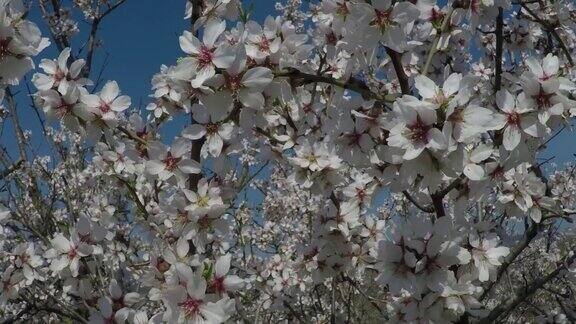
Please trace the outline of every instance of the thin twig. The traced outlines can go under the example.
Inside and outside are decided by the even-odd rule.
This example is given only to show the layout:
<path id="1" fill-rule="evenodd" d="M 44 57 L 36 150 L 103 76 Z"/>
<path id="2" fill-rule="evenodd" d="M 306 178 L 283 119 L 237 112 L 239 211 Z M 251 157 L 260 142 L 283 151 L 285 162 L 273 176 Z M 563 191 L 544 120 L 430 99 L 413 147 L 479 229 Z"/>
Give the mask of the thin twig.
<path id="1" fill-rule="evenodd" d="M 437 50 L 440 39 L 449 26 L 454 9 L 453 7 L 450 7 L 442 22 L 442 26 L 438 29 L 429 51 L 427 57 L 425 64 L 421 72 L 422 75 L 426 76 L 431 65 L 433 57 Z"/>
<path id="2" fill-rule="evenodd" d="M 496 22 L 496 44 L 495 67 L 495 73 L 494 94 L 501 89 L 502 81 L 502 67 L 503 61 L 502 57 L 503 51 L 503 44 L 504 40 L 503 33 L 503 8 L 499 6 L 498 10 L 498 14 Z"/>
<path id="3" fill-rule="evenodd" d="M 295 81 L 299 81 L 303 84 L 318 83 L 325 83 L 334 85 L 341 88 L 353 91 L 361 95 L 367 99 L 373 99 L 386 102 L 390 102 L 394 101 L 390 97 L 381 95 L 370 90 L 370 88 L 362 81 L 351 76 L 347 81 L 338 80 L 328 76 L 311 74 L 300 71 L 296 69 L 290 68 L 284 71 L 275 72 L 275 77 L 287 77 Z"/>
<path id="4" fill-rule="evenodd" d="M 515 297 L 496 307 L 492 310 L 488 316 L 479 321 L 479 323 L 492 323 L 502 315 L 514 309 L 546 284 L 556 277 L 570 265 L 576 258 L 576 254 L 573 253 L 562 260 L 560 265 L 558 265 L 554 271 L 543 277 L 541 277 L 526 285 L 518 289 L 515 295 Z"/>
<path id="5" fill-rule="evenodd" d="M 564 42 L 557 32 L 554 26 L 549 23 L 541 18 L 532 10 L 524 3 L 520 3 L 521 7 L 526 11 L 545 29 L 552 34 L 552 35 L 558 42 L 560 47 L 564 53 L 570 65 L 570 66 L 574 67 L 575 65 L 570 52 L 566 46 Z"/>

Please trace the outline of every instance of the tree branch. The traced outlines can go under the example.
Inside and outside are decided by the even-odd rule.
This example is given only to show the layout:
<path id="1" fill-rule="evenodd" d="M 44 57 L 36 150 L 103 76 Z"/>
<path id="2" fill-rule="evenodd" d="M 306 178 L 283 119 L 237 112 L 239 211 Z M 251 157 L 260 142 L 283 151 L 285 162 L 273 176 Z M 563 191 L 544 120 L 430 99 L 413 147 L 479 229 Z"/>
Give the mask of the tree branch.
<path id="1" fill-rule="evenodd" d="M 440 28 L 438 29 L 429 51 L 427 57 L 425 64 L 422 69 L 421 74 L 426 76 L 431 65 L 434 54 L 436 53 L 439 42 L 443 34 L 448 28 L 450 24 L 451 18 L 455 8 L 451 6 L 443 20 Z"/>
<path id="2" fill-rule="evenodd" d="M 495 30 L 496 38 L 496 44 L 495 67 L 495 73 L 494 94 L 501 89 L 502 79 L 502 65 L 503 43 L 504 39 L 503 34 L 503 8 L 499 6 L 498 10 L 498 14 L 496 22 L 496 32 Z"/>
<path id="3" fill-rule="evenodd" d="M 192 12 L 190 20 L 190 28 L 193 33 L 198 37 L 198 31 L 194 31 L 196 22 L 200 19 L 204 5 L 204 0 L 186 0 L 192 4 Z M 192 160 L 200 162 L 201 160 L 201 149 L 205 142 L 205 137 L 201 137 L 201 138 L 193 140 L 192 139 L 192 143 L 190 157 Z M 189 190 L 196 191 L 198 187 L 198 183 L 202 177 L 202 173 L 197 174 L 190 174 L 188 178 L 189 183 L 188 186 Z M 190 124 L 192 125 L 196 123 L 193 116 L 192 112 L 190 112 Z"/>
<path id="4" fill-rule="evenodd" d="M 519 288 L 516 293 L 514 298 L 505 303 L 498 306 L 492 310 L 488 316 L 482 319 L 479 323 L 492 323 L 502 315 L 517 307 L 517 306 L 523 302 L 546 284 L 556 277 L 572 263 L 576 258 L 576 254 L 572 253 L 572 254 L 564 258 L 560 265 L 556 267 L 556 269 L 547 275 L 535 280 L 531 283 Z"/>
<path id="5" fill-rule="evenodd" d="M 363 98 L 368 99 L 373 99 L 388 102 L 393 102 L 390 96 L 383 96 L 370 90 L 370 88 L 362 81 L 351 76 L 347 81 L 338 80 L 331 77 L 306 73 L 292 68 L 290 68 L 285 71 L 276 72 L 274 73 L 276 77 L 287 77 L 293 80 L 301 82 L 301 84 L 320 83 L 325 83 L 334 85 L 341 88 L 350 90 L 362 95 Z"/>
<path id="6" fill-rule="evenodd" d="M 528 247 L 530 243 L 536 236 L 539 230 L 539 224 L 532 222 L 529 228 L 524 234 L 522 239 L 510 252 L 504 259 L 501 265 L 498 269 L 495 280 L 489 283 L 480 297 L 479 302 L 485 299 L 496 284 L 509 267 L 524 250 Z"/>
<path id="7" fill-rule="evenodd" d="M 401 61 L 401 54 L 387 47 L 386 48 L 386 52 L 390 57 L 397 76 L 400 87 L 403 94 L 410 94 L 410 88 L 408 76 L 406 74 Z"/>
<path id="8" fill-rule="evenodd" d="M 84 77 L 88 77 L 91 71 L 96 44 L 96 36 L 100 22 L 108 15 L 112 12 L 117 8 L 126 2 L 126 0 L 121 0 L 116 3 L 108 8 L 105 12 L 98 16 L 93 19 L 91 29 L 90 35 L 88 41 L 88 52 L 86 58 L 86 64 L 84 67 L 83 73 Z"/>
<path id="9" fill-rule="evenodd" d="M 570 66 L 574 67 L 575 65 L 570 52 L 561 38 L 554 27 L 549 23 L 541 18 L 532 10 L 524 3 L 520 3 L 521 7 L 527 12 L 545 29 L 552 34 L 552 35 L 558 42 L 560 47 L 564 53 L 570 65 Z"/>

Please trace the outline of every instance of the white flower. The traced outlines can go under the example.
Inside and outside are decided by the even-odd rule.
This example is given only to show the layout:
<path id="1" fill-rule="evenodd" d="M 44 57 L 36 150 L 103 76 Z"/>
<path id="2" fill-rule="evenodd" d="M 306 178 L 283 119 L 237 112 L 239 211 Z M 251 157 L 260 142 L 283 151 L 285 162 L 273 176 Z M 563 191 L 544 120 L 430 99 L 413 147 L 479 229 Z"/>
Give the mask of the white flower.
<path id="1" fill-rule="evenodd" d="M 45 91 L 51 89 L 56 89 L 63 95 L 67 93 L 69 88 L 72 87 L 92 85 L 90 80 L 81 77 L 82 68 L 84 67 L 85 63 L 84 59 L 75 60 L 68 69 L 68 60 L 70 56 L 70 48 L 65 48 L 60 54 L 57 60 L 43 59 L 39 65 L 43 70 L 47 74 L 37 73 L 33 76 L 32 81 L 39 90 Z"/>
<path id="2" fill-rule="evenodd" d="M 60 272 L 66 268 L 69 268 L 73 277 L 77 277 L 80 264 L 80 259 L 91 254 L 93 250 L 92 246 L 81 242 L 78 238 L 73 236 L 71 240 L 69 240 L 58 232 L 51 241 L 52 248 L 47 251 L 45 255 L 46 258 L 51 259 L 50 269 L 54 272 Z"/>
<path id="3" fill-rule="evenodd" d="M 118 85 L 116 81 L 108 81 L 103 87 L 98 95 L 88 94 L 83 94 L 81 100 L 82 102 L 86 104 L 91 111 L 97 115 L 102 116 L 102 119 L 107 119 L 108 114 L 112 114 L 111 118 L 115 117 L 114 112 L 121 112 L 129 108 L 131 104 L 131 98 L 125 95 L 119 96 L 120 92 Z"/>
<path id="4" fill-rule="evenodd" d="M 460 85 L 462 80 L 462 74 L 452 74 L 445 80 L 442 88 L 437 86 L 434 81 L 423 75 L 418 75 L 415 79 L 415 86 L 419 93 L 425 101 L 432 103 L 438 108 L 447 107 L 450 102 L 460 89 Z"/>
<path id="5" fill-rule="evenodd" d="M 191 32 L 185 31 L 183 35 L 179 39 L 182 50 L 186 53 L 191 55 L 191 59 L 187 62 L 197 69 L 197 73 L 195 77 L 192 81 L 192 86 L 196 88 L 201 86 L 207 80 L 216 74 L 216 68 L 226 69 L 231 66 L 235 59 L 234 50 L 226 44 L 217 45 L 215 44 L 218 38 L 226 28 L 226 22 L 223 20 L 211 20 L 206 23 L 203 35 L 203 41 L 198 40 Z"/>
<path id="6" fill-rule="evenodd" d="M 206 299 L 206 291 L 207 285 L 206 281 L 202 276 L 201 272 L 193 272 L 190 270 L 180 273 L 184 276 L 185 290 L 180 286 L 172 288 L 166 293 L 166 300 L 168 308 L 167 315 L 170 322 L 175 321 L 179 323 L 204 323 L 208 324 L 217 323 L 223 323 L 229 317 L 223 308 L 222 302 L 211 302 Z"/>
<path id="7" fill-rule="evenodd" d="M 39 97 L 43 100 L 43 105 L 44 111 L 48 117 L 61 120 L 65 125 L 74 130 L 80 128 L 79 118 L 85 121 L 89 121 L 93 119 L 93 114 L 89 112 L 86 106 L 79 101 L 80 97 L 80 91 L 76 88 L 68 88 L 68 92 L 66 94 L 62 95 L 58 92 L 52 89 L 45 91 L 39 93 Z"/>
<path id="8" fill-rule="evenodd" d="M 500 240 L 495 236 L 493 235 L 485 237 L 475 234 L 471 234 L 469 238 L 469 243 L 473 248 L 471 252 L 473 261 L 478 271 L 478 279 L 482 282 L 488 281 L 491 271 L 501 264 L 500 259 L 508 255 L 509 253 L 509 248 L 501 246 L 498 246 Z"/>
<path id="9" fill-rule="evenodd" d="M 277 53 L 280 49 L 282 41 L 278 34 L 277 25 L 273 17 L 268 16 L 264 23 L 264 28 L 255 22 L 253 21 L 247 23 L 246 28 L 247 33 L 246 52 L 248 56 L 259 62 L 263 61 L 267 57 Z"/>
<path id="10" fill-rule="evenodd" d="M 206 158 L 209 154 L 214 157 L 218 157 L 221 153 L 225 142 L 231 139 L 234 131 L 234 123 L 231 121 L 226 121 L 226 116 L 222 114 L 216 114 L 216 109 L 211 109 L 213 105 L 207 102 L 208 106 L 202 105 L 194 105 L 192 109 L 193 113 L 193 117 L 196 123 L 187 127 L 182 133 L 182 137 L 193 140 L 199 139 L 205 136 L 206 140 L 201 150 L 201 156 Z M 225 102 L 222 106 L 226 106 Z"/>
<path id="11" fill-rule="evenodd" d="M 225 207 L 220 195 L 220 188 L 212 182 L 208 183 L 207 179 L 203 178 L 198 181 L 198 190 L 195 192 L 188 190 L 183 190 L 186 197 L 191 204 L 186 207 L 186 210 L 191 211 L 192 215 L 203 215 L 210 214 L 212 210 L 221 210 Z"/>
<path id="12" fill-rule="evenodd" d="M 246 107 L 257 109 L 262 109 L 265 103 L 265 99 L 261 92 L 273 81 L 273 75 L 271 70 L 265 67 L 254 67 L 246 70 L 246 55 L 242 47 L 238 52 L 235 62 L 221 75 L 217 76 L 220 78 L 219 82 L 236 98 Z"/>
<path id="13" fill-rule="evenodd" d="M 153 142 L 148 145 L 148 149 L 150 160 L 146 162 L 146 169 L 150 174 L 158 176 L 160 180 L 165 181 L 174 177 L 180 185 L 186 180 L 183 174 L 196 174 L 201 172 L 201 168 L 198 162 L 189 158 L 190 146 L 190 141 L 185 139 L 179 139 L 169 148 L 161 142 Z"/>
<path id="14" fill-rule="evenodd" d="M 36 252 L 34 243 L 30 242 L 31 243 L 21 243 L 15 247 L 12 253 L 13 257 L 15 258 L 14 263 L 17 268 L 22 269 L 23 274 L 27 281 L 27 284 L 31 284 L 35 279 L 39 279 L 40 277 L 36 271 L 36 269 L 43 264 L 43 260 L 41 256 L 37 255 Z"/>
<path id="15" fill-rule="evenodd" d="M 212 292 L 216 293 L 220 295 L 224 295 L 230 292 L 234 292 L 243 286 L 243 280 L 235 275 L 227 275 L 230 268 L 230 264 L 232 256 L 229 254 L 227 254 L 217 259 L 214 268 L 214 273 L 212 277 L 208 283 L 208 289 Z"/>
<path id="16" fill-rule="evenodd" d="M 434 127 L 437 119 L 436 112 L 430 105 L 410 96 L 405 96 L 397 103 L 395 103 L 393 109 L 397 117 L 397 122 L 390 131 L 390 135 L 387 140 L 390 146 L 401 148 L 405 150 L 403 157 L 406 160 L 411 160 L 417 158 L 426 148 L 440 150 L 446 148 L 446 139 L 440 130 Z"/>
<path id="17" fill-rule="evenodd" d="M 320 142 L 316 142 L 312 144 L 309 140 L 304 140 L 295 147 L 296 157 L 292 157 L 288 160 L 302 168 L 312 171 L 320 171 L 326 169 L 336 169 L 340 168 L 341 160 L 330 151 L 326 143 Z"/>
<path id="18" fill-rule="evenodd" d="M 558 57 L 554 56 L 554 55 L 550 53 L 542 60 L 541 64 L 538 59 L 534 57 L 529 57 L 525 62 L 531 73 L 537 78 L 539 82 L 545 82 L 556 77 L 559 71 L 559 62 Z"/>
<path id="19" fill-rule="evenodd" d="M 20 80 L 27 72 L 34 68 L 34 64 L 30 56 L 35 56 L 50 44 L 47 38 L 42 38 L 40 29 L 35 24 L 20 17 L 24 12 L 14 12 L 16 17 L 12 20 L 6 7 L 10 1 L 2 1 L 0 4 L 0 71 L 0 84 L 11 85 L 18 85 Z M 24 7 L 20 8 L 24 11 Z"/>
<path id="20" fill-rule="evenodd" d="M 538 135 L 537 124 L 536 126 L 537 120 L 531 116 L 527 114 L 533 110 L 531 108 L 517 103 L 516 99 L 508 90 L 502 90 L 497 92 L 496 97 L 496 101 L 498 108 L 504 112 L 504 114 L 498 114 L 495 118 L 496 129 L 504 128 L 503 135 L 503 145 L 506 150 L 511 151 L 517 147 L 522 138 L 522 131 L 533 136 Z"/>
<path id="21" fill-rule="evenodd" d="M 380 34 L 384 45 L 392 49 L 397 52 L 402 52 L 406 50 L 406 36 L 411 32 L 414 21 L 420 16 L 420 12 L 415 5 L 407 1 L 393 2 L 390 0 L 375 0 L 371 2 L 372 10 L 367 18 L 371 26 L 377 29 Z"/>

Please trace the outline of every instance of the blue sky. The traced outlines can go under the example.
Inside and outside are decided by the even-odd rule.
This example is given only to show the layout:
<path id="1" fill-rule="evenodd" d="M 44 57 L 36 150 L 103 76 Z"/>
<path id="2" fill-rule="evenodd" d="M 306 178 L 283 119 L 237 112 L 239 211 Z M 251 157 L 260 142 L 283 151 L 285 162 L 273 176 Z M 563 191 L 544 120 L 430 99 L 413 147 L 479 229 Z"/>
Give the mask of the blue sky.
<path id="1" fill-rule="evenodd" d="M 190 22 L 183 19 L 185 0 L 127 0 L 127 2 L 106 17 L 99 31 L 99 37 L 104 42 L 98 52 L 94 67 L 94 72 L 98 72 L 103 62 L 105 55 L 109 54 L 109 64 L 104 74 L 105 79 L 117 80 L 123 92 L 131 96 L 134 103 L 138 103 L 140 98 L 145 101 L 150 91 L 150 81 L 153 74 L 159 71 L 161 64 L 173 65 L 182 52 L 179 47 L 178 38 L 184 30 L 189 28 Z M 263 21 L 267 13 L 275 14 L 274 1 L 264 0 L 246 1 L 248 3 L 255 2 L 254 20 Z M 86 38 L 86 33 L 90 27 L 87 23 L 80 22 L 79 27 L 83 32 L 74 38 L 74 46 L 82 45 Z M 42 53 L 49 57 L 55 57 L 58 53 L 54 46 Z"/>
<path id="2" fill-rule="evenodd" d="M 105 56 L 109 54 L 109 63 L 103 74 L 103 80 L 117 80 L 123 93 L 132 97 L 133 106 L 138 106 L 141 101 L 143 108 L 149 101 L 151 75 L 157 72 L 162 64 L 172 65 L 182 53 L 178 44 L 178 36 L 189 27 L 189 21 L 183 20 L 185 0 L 127 0 L 127 2 L 107 17 L 101 25 L 98 36 L 102 41 L 102 47 L 98 49 L 93 68 L 94 79 L 102 66 Z M 576 152 L 576 133 L 565 131 L 563 135 L 554 140 L 542 157 L 547 158 L 555 156 L 558 164 L 574 159 L 572 155 Z M 21 92 L 18 96 L 19 111 L 24 127 L 30 129 L 39 136 L 40 125 L 30 107 L 25 88 L 20 88 Z M 262 22 L 268 14 L 275 15 L 275 0 L 252 0 L 243 2 L 247 5 L 254 3 L 253 19 Z M 73 47 L 77 48 L 85 42 L 90 25 L 78 19 L 81 32 L 73 40 Z M 45 35 L 50 35 L 39 15 L 38 7 L 34 7 L 31 12 L 29 18 L 37 23 Z M 14 151 L 11 126 L 7 125 L 0 140 Z M 52 46 L 35 59 L 37 64 L 41 58 L 55 58 L 58 54 L 56 47 Z M 40 148 L 42 143 L 37 143 Z"/>
<path id="3" fill-rule="evenodd" d="M 162 64 L 173 65 L 183 53 L 179 47 L 178 38 L 190 25 L 189 21 L 184 19 L 185 0 L 128 0 L 123 5 L 107 16 L 100 26 L 98 35 L 103 45 L 97 50 L 93 66 L 92 78 L 95 80 L 108 54 L 108 64 L 103 73 L 102 81 L 111 80 L 117 81 L 123 94 L 129 95 L 132 99 L 133 106 L 138 107 L 141 102 L 143 108 L 150 101 L 148 97 L 151 92 L 151 77 L 159 71 Z M 35 135 L 34 146 L 44 153 L 43 146 L 45 142 L 39 140 L 41 127 L 31 107 L 26 88 L 22 85 L 16 88 L 18 109 L 23 128 L 31 130 Z M 267 15 L 276 13 L 274 0 L 250 0 L 244 2 L 246 6 L 254 4 L 253 20 L 264 21 Z M 91 26 L 80 17 L 76 17 L 80 31 L 72 40 L 73 54 L 85 43 Z M 1 135 L 0 140 L 15 157 L 16 150 L 11 123 L 6 123 Z M 45 38 L 50 36 L 49 30 L 41 18 L 37 2 L 32 2 L 33 6 L 27 19 L 35 22 L 41 29 Z M 43 58 L 56 58 L 59 53 L 55 45 L 52 45 L 35 58 L 36 65 Z M 32 78 L 33 72 L 26 76 Z M 30 90 L 35 91 L 32 84 Z"/>

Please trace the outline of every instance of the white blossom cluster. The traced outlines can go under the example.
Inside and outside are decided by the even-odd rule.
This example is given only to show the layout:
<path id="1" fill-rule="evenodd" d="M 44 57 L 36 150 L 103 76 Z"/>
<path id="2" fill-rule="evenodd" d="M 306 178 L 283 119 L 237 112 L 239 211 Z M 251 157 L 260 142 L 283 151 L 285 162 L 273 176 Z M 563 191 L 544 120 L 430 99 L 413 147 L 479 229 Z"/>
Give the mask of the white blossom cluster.
<path id="1" fill-rule="evenodd" d="M 77 1 L 64 11 L 62 1 L 40 2 L 59 54 L 55 59 L 42 59 L 32 77 L 34 105 L 54 128 L 41 124 L 50 155 L 34 156 L 29 134 L 20 129 L 12 90 L 35 65 L 31 59 L 51 43 L 26 19 L 25 7 L 17 0 L 0 0 L 0 82 L 21 158 L 11 166 L 8 152 L 0 154 L 5 169 L 0 176 L 0 316 L 9 320 L 92 323 L 357 322 L 421 323 L 520 321 L 567 323 L 576 319 L 576 259 L 572 223 L 576 208 L 576 167 L 548 167 L 541 152 L 568 127 L 576 114 L 576 71 L 572 57 L 576 52 L 576 6 L 570 1 L 419 1 L 357 0 L 286 1 L 277 5 L 281 15 L 256 22 L 239 0 L 187 0 L 184 16 L 192 25 L 179 36 L 181 55 L 173 65 L 162 65 L 152 80 L 152 93 L 145 109 L 137 110 L 115 80 L 101 82 L 91 69 L 97 39 L 91 33 L 85 52 L 74 51 L 70 41 L 75 26 L 67 10 L 78 10 L 96 29 L 110 11 L 120 8 L 125 1 Z"/>

